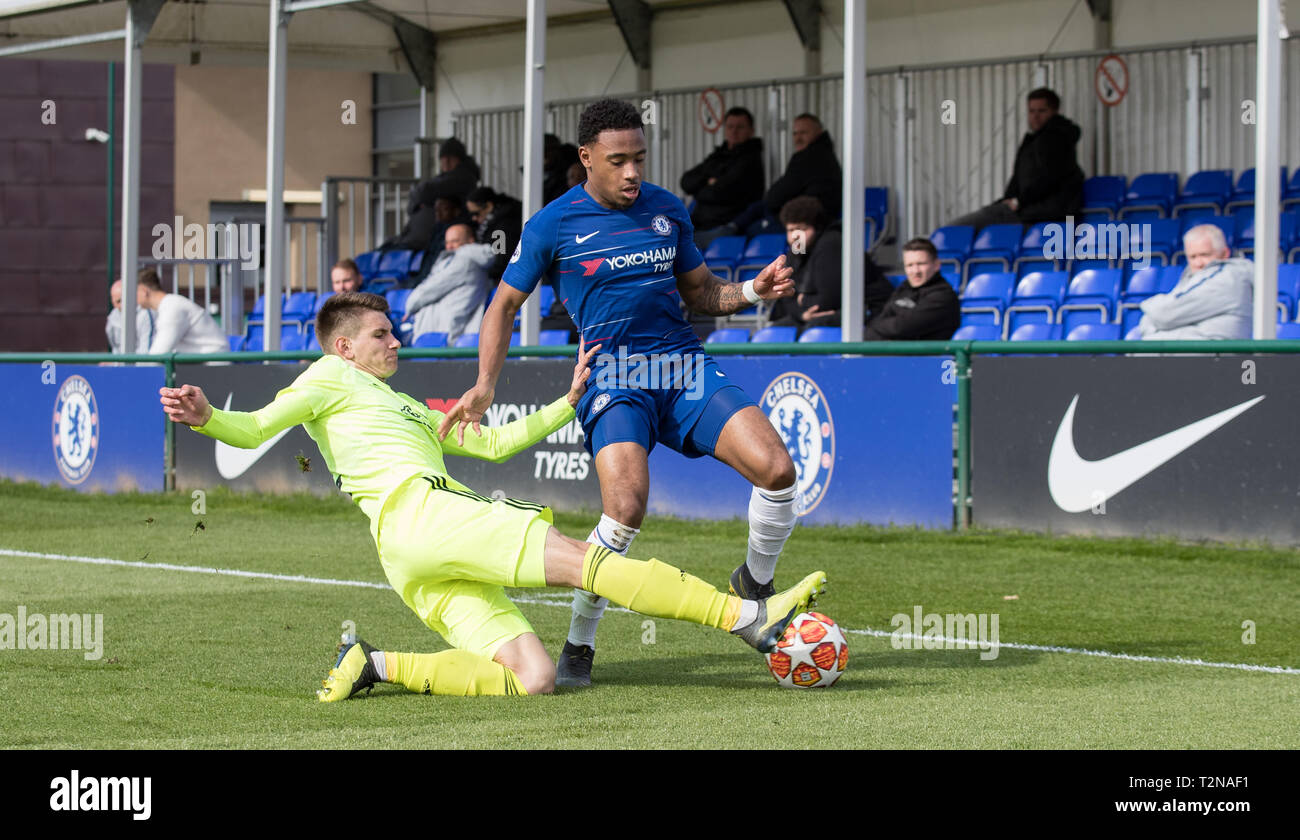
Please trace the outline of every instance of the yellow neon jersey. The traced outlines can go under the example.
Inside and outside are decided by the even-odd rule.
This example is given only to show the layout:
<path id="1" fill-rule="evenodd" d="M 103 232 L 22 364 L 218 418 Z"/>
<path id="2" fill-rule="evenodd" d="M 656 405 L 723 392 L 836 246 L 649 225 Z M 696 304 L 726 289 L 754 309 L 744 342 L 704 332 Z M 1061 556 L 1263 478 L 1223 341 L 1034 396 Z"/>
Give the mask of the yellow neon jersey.
<path id="1" fill-rule="evenodd" d="M 389 494 L 414 475 L 446 475 L 450 486 L 469 490 L 447 474 L 443 453 L 469 456 L 499 463 L 537 443 L 572 420 L 575 411 L 563 397 L 532 414 L 500 427 L 483 427 L 482 438 L 467 428 L 463 447 L 455 442 L 455 430 L 440 442 L 435 432 L 444 415 L 404 393 L 396 392 L 383 381 L 356 368 L 338 356 L 327 354 L 312 364 L 268 405 L 254 412 L 223 411 L 214 407 L 208 423 L 194 430 L 239 448 L 254 448 L 286 428 L 301 424 L 319 448 L 337 486 L 349 494 L 374 524 Z"/>

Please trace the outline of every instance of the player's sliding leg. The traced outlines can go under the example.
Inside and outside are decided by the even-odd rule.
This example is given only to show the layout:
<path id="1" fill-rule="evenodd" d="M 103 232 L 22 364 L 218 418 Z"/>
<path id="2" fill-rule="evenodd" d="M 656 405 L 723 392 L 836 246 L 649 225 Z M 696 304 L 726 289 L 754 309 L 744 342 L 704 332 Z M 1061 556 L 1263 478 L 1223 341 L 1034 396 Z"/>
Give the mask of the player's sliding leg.
<path id="1" fill-rule="evenodd" d="M 748 600 L 721 592 L 706 582 L 675 567 L 656 560 L 640 561 L 618 555 L 608 549 L 568 538 L 552 527 L 547 533 L 545 558 L 547 585 L 577 585 L 639 613 L 653 617 L 678 619 L 725 630 L 739 636 L 761 652 L 770 652 L 794 616 L 808 608 L 826 583 L 825 573 L 819 571 L 807 576 L 796 586 L 763 600 Z"/>
<path id="2" fill-rule="evenodd" d="M 604 512 L 598 524 L 587 537 L 588 543 L 605 547 L 625 557 L 638 533 L 644 515 L 649 484 L 646 448 L 637 442 L 621 441 L 602 445 L 596 452 L 596 467 L 600 482 Z M 570 630 L 557 660 L 557 685 L 571 687 L 590 686 L 597 627 L 608 603 L 607 599 L 579 588 L 574 590 Z M 617 428 L 634 418 L 622 416 L 620 405 L 610 407 L 607 421 Z"/>
<path id="3" fill-rule="evenodd" d="M 797 518 L 794 507 L 797 486 L 795 468 L 788 451 L 768 419 L 758 407 L 748 406 L 737 411 L 726 421 L 714 450 L 715 457 L 731 466 L 753 484 L 748 512 L 749 530 L 747 559 L 730 576 L 730 592 L 747 598 L 767 598 L 775 592 L 774 575 L 778 558 L 794 528 Z"/>
<path id="4" fill-rule="evenodd" d="M 455 649 L 432 653 L 397 653 L 378 650 L 357 637 L 348 637 L 340 647 L 340 657 L 316 694 L 321 702 L 334 702 L 348 699 L 362 691 L 369 692 L 377 682 L 389 682 L 403 685 L 414 693 L 460 696 L 489 695 L 523 695 L 529 693 L 516 673 L 498 662 L 476 653 Z"/>

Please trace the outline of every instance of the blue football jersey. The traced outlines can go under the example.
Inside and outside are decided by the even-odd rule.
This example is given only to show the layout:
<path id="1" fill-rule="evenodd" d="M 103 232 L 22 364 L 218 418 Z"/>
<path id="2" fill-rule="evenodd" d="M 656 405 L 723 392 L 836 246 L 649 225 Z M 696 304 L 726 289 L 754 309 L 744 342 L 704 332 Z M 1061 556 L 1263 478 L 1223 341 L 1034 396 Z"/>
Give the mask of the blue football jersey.
<path id="1" fill-rule="evenodd" d="M 502 279 L 517 290 L 530 294 L 544 276 L 549 277 L 558 297 L 573 318 L 584 346 L 596 343 L 603 345 L 601 353 L 617 353 L 617 348 L 626 346 L 628 354 L 685 352 L 701 349 L 701 344 L 681 312 L 676 276 L 693 270 L 705 261 L 693 241 L 693 228 L 683 204 L 673 193 L 644 181 L 636 201 L 629 209 L 607 209 L 590 197 L 582 184 L 574 187 L 529 219 Z"/>

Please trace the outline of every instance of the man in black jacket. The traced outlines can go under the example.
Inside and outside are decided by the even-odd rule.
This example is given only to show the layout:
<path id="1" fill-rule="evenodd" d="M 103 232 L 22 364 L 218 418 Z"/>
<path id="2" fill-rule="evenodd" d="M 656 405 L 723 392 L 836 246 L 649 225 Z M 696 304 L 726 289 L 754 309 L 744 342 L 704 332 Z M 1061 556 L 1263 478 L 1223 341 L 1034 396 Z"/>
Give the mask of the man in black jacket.
<path id="1" fill-rule="evenodd" d="M 401 232 L 383 243 L 382 249 L 424 250 L 433 247 L 440 251 L 447 224 L 449 209 L 453 204 L 457 211 L 454 218 L 459 218 L 465 198 L 477 185 L 481 170 L 461 141 L 453 137 L 440 144 L 439 151 L 440 174 L 412 187 L 408 202 L 408 221 Z M 445 200 L 443 208 L 438 207 L 439 200 Z"/>
<path id="2" fill-rule="evenodd" d="M 764 173 L 761 139 L 754 137 L 753 115 L 744 107 L 733 107 L 726 112 L 723 123 L 724 141 L 700 164 L 684 173 L 680 181 L 681 190 L 697 199 L 691 218 L 698 235 L 729 223 L 750 204 L 763 197 Z"/>
<path id="3" fill-rule="evenodd" d="M 476 241 L 492 246 L 496 256 L 493 266 L 488 270 L 488 276 L 494 285 L 500 278 L 520 239 L 522 227 L 522 203 L 510 196 L 496 192 L 489 187 L 479 187 L 470 193 L 466 201 L 466 209 L 476 225 Z"/>
<path id="4" fill-rule="evenodd" d="M 842 240 L 840 222 L 829 222 L 820 201 L 812 196 L 800 196 L 788 202 L 781 210 L 780 221 L 785 227 L 788 245 L 787 265 L 794 269 L 793 279 L 797 297 L 777 300 L 770 315 L 771 324 L 807 327 L 818 326 L 839 326 L 841 322 L 842 278 Z M 882 308 L 894 289 L 868 255 L 864 255 L 864 307 L 873 313 Z"/>
<path id="5" fill-rule="evenodd" d="M 1084 174 L 1077 161 L 1076 147 L 1081 134 L 1080 126 L 1058 113 L 1060 101 L 1055 91 L 1039 87 L 1029 93 L 1027 99 L 1028 132 L 1024 137 L 1018 150 L 1012 176 L 1001 200 L 949 222 L 953 225 L 971 225 L 977 230 L 995 223 L 1032 223 L 1063 220 L 1081 212 Z"/>
<path id="6" fill-rule="evenodd" d="M 909 240 L 902 248 L 906 281 L 897 288 L 883 308 L 866 323 L 863 340 L 948 340 L 960 326 L 960 302 L 951 284 L 942 276 L 935 247 L 927 238 Z"/>
<path id="7" fill-rule="evenodd" d="M 768 212 L 778 215 L 787 201 L 799 196 L 812 196 L 820 200 L 828 215 L 834 218 L 840 215 L 842 200 L 842 171 L 829 133 L 825 131 L 819 119 L 809 112 L 796 117 L 792 124 L 792 138 L 795 152 L 791 157 L 785 172 L 768 190 L 764 198 Z"/>

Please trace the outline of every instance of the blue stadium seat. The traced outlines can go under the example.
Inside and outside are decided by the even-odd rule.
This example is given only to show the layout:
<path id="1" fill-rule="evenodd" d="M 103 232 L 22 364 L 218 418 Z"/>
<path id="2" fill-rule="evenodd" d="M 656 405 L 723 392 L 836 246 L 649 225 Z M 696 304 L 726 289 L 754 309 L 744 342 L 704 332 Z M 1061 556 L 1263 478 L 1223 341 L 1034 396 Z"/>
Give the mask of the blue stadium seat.
<path id="1" fill-rule="evenodd" d="M 542 317 L 546 317 L 551 310 L 556 299 L 556 293 L 553 286 L 549 284 L 542 284 L 537 288 L 539 308 Z"/>
<path id="2" fill-rule="evenodd" d="M 906 275 L 898 274 L 890 274 L 885 276 L 886 278 L 894 288 L 898 288 L 906 279 Z"/>
<path id="3" fill-rule="evenodd" d="M 787 243 L 784 233 L 763 233 L 750 239 L 736 265 L 735 273 L 732 279 L 737 282 L 743 282 L 755 276 L 765 267 L 779 256 L 785 253 Z"/>
<path id="4" fill-rule="evenodd" d="M 280 342 L 282 350 L 299 350 L 304 348 L 306 339 L 295 325 L 283 325 Z M 247 352 L 262 352 L 264 348 L 264 328 L 260 323 L 249 327 L 243 350 Z"/>
<path id="5" fill-rule="evenodd" d="M 304 350 L 323 352 L 321 346 L 317 340 L 316 336 L 313 334 L 309 335 Z"/>
<path id="6" fill-rule="evenodd" d="M 1112 220 L 1112 217 L 1106 212 L 1095 210 L 1090 210 L 1082 212 L 1079 223 L 1093 225 L 1104 223 Z"/>
<path id="7" fill-rule="evenodd" d="M 713 240 L 706 249 L 703 255 L 706 262 L 710 269 L 721 278 L 729 281 L 734 279 L 735 267 L 743 252 L 746 244 L 745 236 L 722 236 Z"/>
<path id="8" fill-rule="evenodd" d="M 1037 259 L 1028 259 L 1017 259 L 1015 275 L 1017 280 L 1022 279 L 1032 273 L 1052 271 L 1057 270 L 1057 262 L 1053 260 L 1039 258 Z"/>
<path id="9" fill-rule="evenodd" d="M 1072 277 L 1084 271 L 1091 270 L 1106 270 L 1112 268 L 1112 261 L 1107 258 L 1091 258 L 1089 259 L 1082 259 L 1069 261 L 1067 273 Z"/>
<path id="10" fill-rule="evenodd" d="M 980 273 L 971 278 L 961 299 L 962 324 L 982 324 L 1001 325 L 1003 312 L 1010 303 L 1015 284 L 1015 277 L 1010 272 Z"/>
<path id="11" fill-rule="evenodd" d="M 1253 207 L 1256 190 L 1256 171 L 1253 166 L 1242 171 L 1224 209 L 1225 213 L 1231 213 L 1239 207 Z M 1287 184 L 1286 167 L 1281 165 L 1280 170 L 1279 186 L 1284 192 Z"/>
<path id="12" fill-rule="evenodd" d="M 1126 219 L 1139 210 L 1155 211 L 1160 217 L 1168 217 L 1177 192 L 1178 178 L 1176 172 L 1148 173 L 1137 176 L 1131 183 L 1121 203 L 1118 218 Z"/>
<path id="13" fill-rule="evenodd" d="M 1290 322 L 1277 324 L 1276 339 L 1282 339 L 1293 340 L 1300 339 L 1300 323 Z"/>
<path id="14" fill-rule="evenodd" d="M 994 264 L 1000 266 L 999 270 L 1006 271 L 1010 270 L 1019 250 L 1022 232 L 1022 225 L 1017 223 L 991 225 L 982 229 L 974 241 L 969 255 L 963 265 L 963 278 L 970 278 L 973 265 Z"/>
<path id="15" fill-rule="evenodd" d="M 866 226 L 864 242 L 867 250 L 871 250 L 883 236 L 887 228 L 888 206 L 888 187 L 866 187 L 864 195 L 864 222 Z"/>
<path id="16" fill-rule="evenodd" d="M 1083 188 L 1083 213 L 1101 213 L 1104 219 L 1113 219 L 1118 211 L 1126 190 L 1126 180 L 1124 176 L 1116 175 L 1091 176 L 1085 180 Z M 1089 221 L 1086 215 L 1083 221 Z"/>
<path id="17" fill-rule="evenodd" d="M 282 335 L 280 351 L 299 351 L 304 349 L 306 344 L 306 337 L 302 332 L 294 331 Z"/>
<path id="18" fill-rule="evenodd" d="M 522 346 L 522 340 L 520 332 L 516 331 L 517 332 L 512 332 L 509 344 L 510 347 Z M 475 345 L 477 347 L 477 336 Z"/>
<path id="19" fill-rule="evenodd" d="M 1181 249 L 1181 224 L 1179 220 L 1169 219 L 1156 219 L 1130 225 L 1127 230 L 1129 259 L 1125 260 L 1121 259 L 1122 267 L 1127 268 L 1143 254 L 1165 266 L 1172 262 L 1173 255 Z M 1115 258 L 1121 258 L 1123 254 L 1117 254 Z"/>
<path id="20" fill-rule="evenodd" d="M 940 265 L 949 264 L 960 272 L 963 264 L 970 252 L 974 239 L 974 228 L 970 226 L 945 226 L 937 229 L 931 234 L 930 239 L 937 251 Z"/>
<path id="21" fill-rule="evenodd" d="M 1040 323 L 1023 323 L 1014 329 L 1010 335 L 1009 341 L 1030 341 L 1059 340 L 1061 327 L 1059 324 Z"/>
<path id="22" fill-rule="evenodd" d="M 1000 327 L 990 324 L 963 324 L 953 335 L 951 341 L 966 341 L 970 340 L 993 341 L 1002 340 Z"/>
<path id="23" fill-rule="evenodd" d="M 1066 332 L 1066 341 L 1115 340 L 1120 340 L 1120 325 L 1113 323 L 1082 323 Z"/>
<path id="24" fill-rule="evenodd" d="M 1216 218 L 1220 215 L 1214 207 L 1195 207 L 1186 209 L 1176 217 L 1185 228 L 1190 223 L 1201 223 Z"/>
<path id="25" fill-rule="evenodd" d="M 1029 323 L 1051 323 L 1055 321 L 1056 312 L 1063 300 L 1068 281 L 1066 272 L 1040 272 L 1029 275 L 1019 282 L 1010 305 L 1005 311 L 1004 334 L 1013 333 L 1019 326 Z"/>
<path id="26" fill-rule="evenodd" d="M 749 331 L 745 328 L 721 328 L 710 333 L 706 340 L 705 344 L 720 343 L 749 343 Z"/>
<path id="27" fill-rule="evenodd" d="M 231 352 L 239 352 L 243 350 L 245 341 L 245 337 L 241 335 L 228 335 L 229 348 Z"/>
<path id="28" fill-rule="evenodd" d="M 311 292 L 294 292 L 286 299 L 282 313 L 282 323 L 295 322 L 302 325 L 313 319 L 316 308 L 316 294 Z"/>
<path id="29" fill-rule="evenodd" d="M 406 302 L 413 290 L 411 289 L 393 289 L 385 294 L 390 310 L 389 317 L 393 324 L 397 324 L 401 322 L 406 310 Z"/>
<path id="30" fill-rule="evenodd" d="M 361 291 L 378 295 L 383 296 L 389 291 L 397 287 L 398 278 L 384 278 L 373 280 L 367 283 L 362 287 Z"/>
<path id="31" fill-rule="evenodd" d="M 1075 326 L 1084 323 L 1107 323 L 1117 314 L 1122 272 L 1118 269 L 1084 270 L 1073 277 L 1069 284 L 1063 304 L 1057 309 L 1057 319 L 1062 325 L 1064 333 L 1068 335 Z"/>
<path id="32" fill-rule="evenodd" d="M 430 331 L 415 336 L 411 344 L 412 347 L 439 348 L 448 346 L 448 334 L 444 332 L 434 331 Z"/>
<path id="33" fill-rule="evenodd" d="M 412 258 L 419 258 L 419 252 L 404 250 L 391 250 L 383 253 L 373 276 L 366 279 L 379 279 L 388 278 L 405 279 L 408 274 Z"/>
<path id="34" fill-rule="evenodd" d="M 959 273 L 953 271 L 940 269 L 940 275 L 950 283 L 954 290 L 959 292 L 961 288 L 961 278 Z"/>
<path id="35" fill-rule="evenodd" d="M 1280 218 L 1279 237 L 1279 244 L 1286 256 L 1288 262 L 1300 262 L 1300 209 L 1282 213 Z"/>
<path id="36" fill-rule="evenodd" d="M 381 255 L 377 250 L 356 255 L 354 260 L 362 276 L 363 280 L 370 280 L 376 275 Z"/>
<path id="37" fill-rule="evenodd" d="M 454 344 L 454 348 L 478 347 L 479 333 L 464 333 L 455 340 Z"/>
<path id="38" fill-rule="evenodd" d="M 750 339 L 751 343 L 791 343 L 796 342 L 797 328 L 793 326 L 768 326 L 756 332 Z"/>
<path id="39" fill-rule="evenodd" d="M 1228 201 L 1232 193 L 1232 170 L 1200 170 L 1188 178 L 1173 206 L 1172 215 L 1181 218 L 1186 210 L 1194 208 L 1210 208 L 1217 214 Z"/>
<path id="40" fill-rule="evenodd" d="M 317 296 L 311 315 L 313 319 L 319 312 L 325 301 L 337 294 L 331 290 Z"/>
<path id="41" fill-rule="evenodd" d="M 539 331 L 538 346 L 555 346 L 564 345 L 569 343 L 569 331 L 564 329 L 549 329 Z"/>
<path id="42" fill-rule="evenodd" d="M 1041 222 L 1032 225 L 1026 230 L 1021 239 L 1013 268 L 1022 278 L 1026 272 L 1021 273 L 1021 267 L 1028 262 L 1038 266 L 1032 270 L 1049 271 L 1058 269 L 1055 259 L 1048 259 L 1044 254 L 1049 224 L 1059 228 L 1060 224 Z"/>
<path id="43" fill-rule="evenodd" d="M 1300 205 L 1300 166 L 1297 166 L 1281 191 L 1282 195 L 1281 208 L 1284 211 L 1293 205 Z"/>
<path id="44" fill-rule="evenodd" d="M 1283 264 L 1278 266 L 1277 291 L 1277 304 L 1280 311 L 1285 311 L 1286 317 L 1282 320 L 1291 321 L 1296 320 L 1297 302 L 1300 298 L 1300 264 Z"/>
<path id="45" fill-rule="evenodd" d="M 799 343 L 822 343 L 839 342 L 842 340 L 841 327 L 812 327 L 805 330 L 798 340 Z"/>
<path id="46" fill-rule="evenodd" d="M 1151 266 L 1137 271 L 1130 277 L 1120 300 L 1120 310 L 1122 329 L 1126 333 L 1136 325 L 1141 318 L 1140 303 L 1153 295 L 1166 293 L 1174 288 L 1181 276 L 1184 267 L 1178 266 Z"/>

